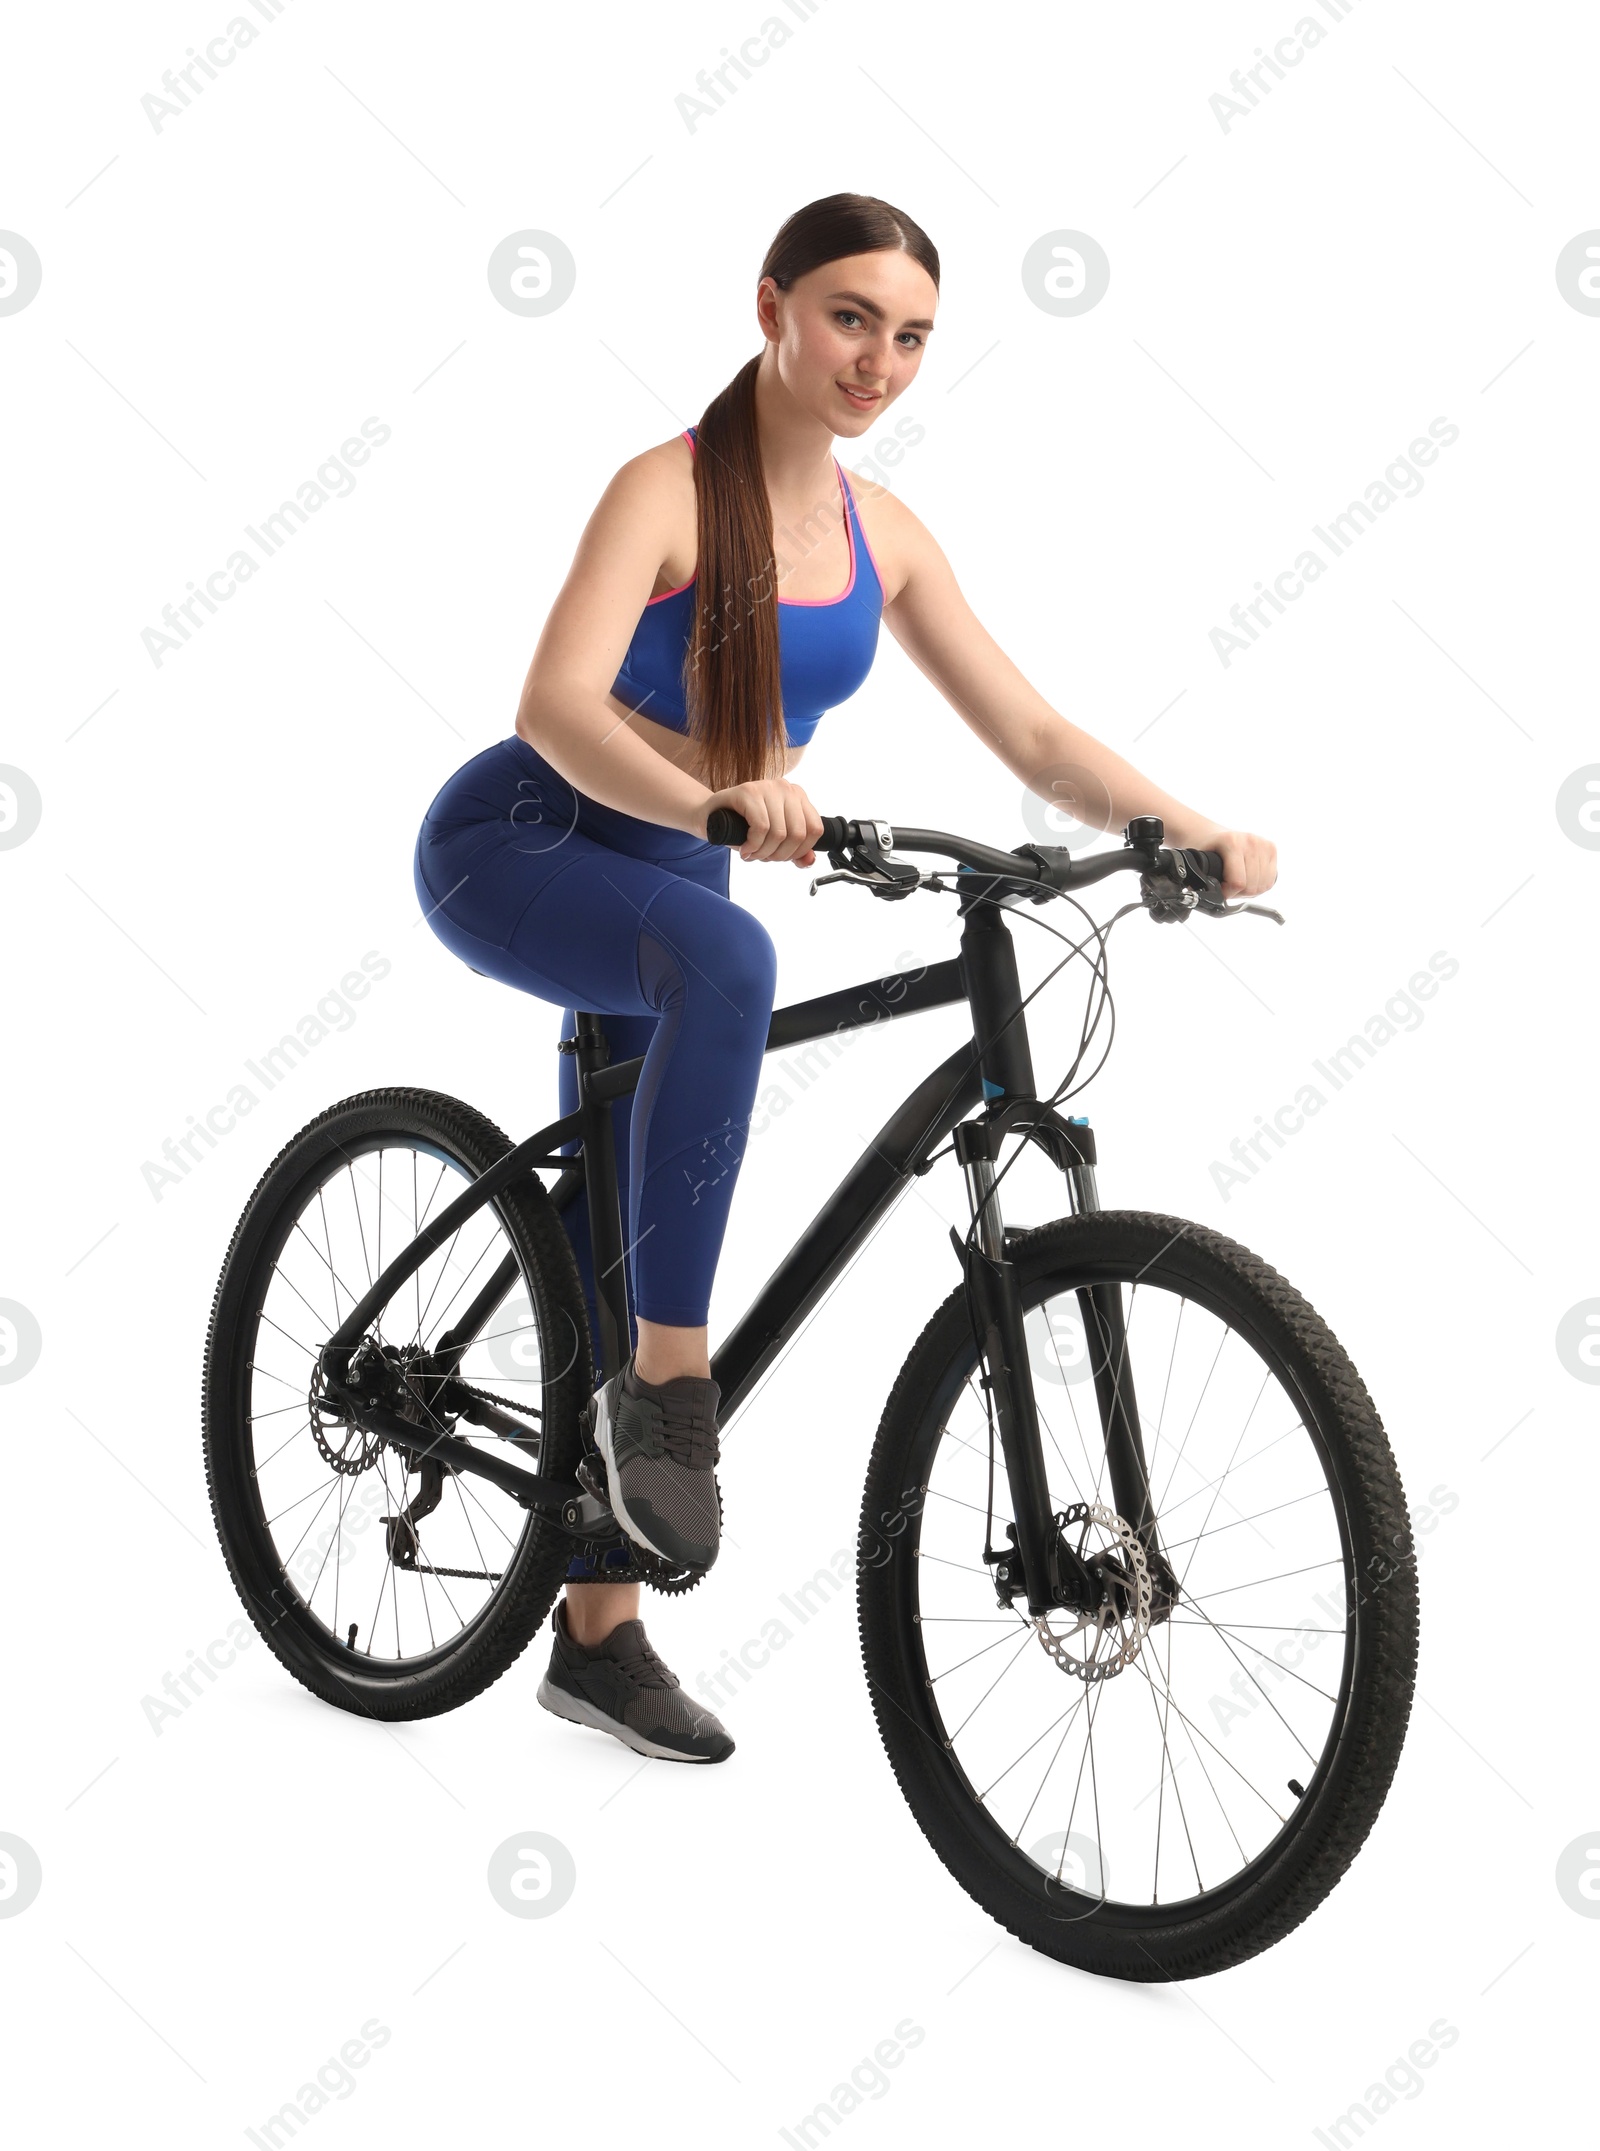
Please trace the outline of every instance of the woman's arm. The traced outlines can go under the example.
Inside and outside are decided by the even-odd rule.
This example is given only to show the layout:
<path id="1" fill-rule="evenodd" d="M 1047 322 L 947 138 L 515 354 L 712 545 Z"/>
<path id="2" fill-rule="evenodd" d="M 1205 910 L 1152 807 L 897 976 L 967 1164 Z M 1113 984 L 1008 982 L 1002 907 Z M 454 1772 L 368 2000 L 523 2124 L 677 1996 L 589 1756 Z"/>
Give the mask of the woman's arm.
<path id="1" fill-rule="evenodd" d="M 1136 815 L 1160 815 L 1170 844 L 1216 850 L 1224 857 L 1223 892 L 1233 896 L 1260 894 L 1276 881 L 1276 851 L 1270 840 L 1226 828 L 1166 793 L 1116 752 L 1056 712 L 1003 652 L 969 607 L 944 554 L 915 515 L 887 492 L 874 495 L 875 520 L 883 525 L 897 584 L 883 620 L 914 662 L 998 758 L 1030 789 L 1092 826 L 1118 830 Z M 1066 793 L 1051 790 L 1050 776 L 1066 767 L 1075 775 Z"/>
<path id="2" fill-rule="evenodd" d="M 546 619 L 522 691 L 514 729 L 576 788 L 617 811 L 703 835 L 706 788 L 635 734 L 607 699 L 668 548 L 684 479 L 656 449 L 626 463 L 611 480 L 582 534 L 569 573 Z"/>
<path id="3" fill-rule="evenodd" d="M 696 527 L 693 480 L 686 447 L 680 440 L 651 450 L 624 465 L 612 479 L 582 534 L 571 568 L 546 620 L 524 684 L 514 729 L 580 792 L 622 813 L 703 837 L 710 807 L 727 803 L 745 816 L 750 833 L 740 852 L 745 859 L 813 861 L 812 841 L 821 831 L 821 817 L 802 789 L 786 779 L 769 779 L 714 791 L 634 732 L 608 700 L 626 650 L 677 532 Z"/>

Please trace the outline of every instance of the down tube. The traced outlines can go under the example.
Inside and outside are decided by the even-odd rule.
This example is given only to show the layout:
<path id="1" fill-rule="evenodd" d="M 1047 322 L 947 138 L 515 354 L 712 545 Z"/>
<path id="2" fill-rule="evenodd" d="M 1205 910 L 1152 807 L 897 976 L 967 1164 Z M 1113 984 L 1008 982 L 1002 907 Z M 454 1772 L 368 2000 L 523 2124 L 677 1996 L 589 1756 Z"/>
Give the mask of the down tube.
<path id="1" fill-rule="evenodd" d="M 760 1377 L 873 1230 L 925 1156 L 980 1099 L 981 1083 L 974 1043 L 969 1039 L 925 1078 L 884 1125 L 776 1269 L 710 1361 L 720 1392 L 718 1420 L 725 1427 Z"/>

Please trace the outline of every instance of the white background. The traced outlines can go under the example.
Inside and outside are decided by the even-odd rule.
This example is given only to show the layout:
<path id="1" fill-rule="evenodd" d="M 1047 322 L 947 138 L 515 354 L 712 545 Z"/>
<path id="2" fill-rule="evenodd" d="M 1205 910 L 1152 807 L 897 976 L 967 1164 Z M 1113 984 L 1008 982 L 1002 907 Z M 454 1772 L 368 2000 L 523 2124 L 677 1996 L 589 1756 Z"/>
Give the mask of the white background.
<path id="1" fill-rule="evenodd" d="M 935 12 L 829 0 L 739 93 L 690 129 L 673 101 L 763 21 L 764 7 L 289 6 L 159 133 L 139 102 L 230 18 L 214 1 L 12 21 L 0 215 L 43 259 L 40 296 L 0 324 L 6 420 L 6 763 L 39 787 L 38 832 L 0 857 L 10 1034 L 0 1290 L 40 1324 L 39 1363 L 4 1391 L 6 1723 L 0 1821 L 43 1861 L 39 1900 L 0 1928 L 7 2099 L 27 2137 L 237 2143 L 374 2017 L 392 2037 L 306 2132 L 316 2144 L 465 2139 L 492 2128 L 736 2145 L 776 2142 L 907 2017 L 926 2037 L 839 2132 L 849 2144 L 975 2141 L 996 2128 L 1226 2145 L 1311 2141 L 1441 2017 L 1460 2038 L 1374 2128 L 1383 2143 L 1480 2141 L 1579 2081 L 1580 2010 L 1600 1933 L 1556 1892 L 1560 1851 L 1597 1828 L 1584 1656 L 1594 1397 L 1558 1361 L 1557 1322 L 1597 1289 L 1584 1144 L 1595 856 L 1558 825 L 1557 788 L 1596 757 L 1592 618 L 1598 320 L 1562 299 L 1555 257 L 1594 224 L 1595 23 L 1584 9 L 1361 4 L 1225 133 L 1208 100 L 1294 24 L 1298 4 Z M 528 657 L 585 517 L 617 464 L 692 420 L 752 351 L 756 269 L 784 215 L 841 187 L 882 194 L 924 224 L 944 261 L 940 321 L 902 415 L 927 429 L 893 481 L 945 548 L 976 611 L 1044 694 L 1206 812 L 1278 840 L 1288 921 L 1118 929 L 1116 1054 L 1090 1095 L 1107 1201 L 1206 1219 L 1267 1256 L 1327 1315 L 1379 1402 L 1413 1506 L 1456 1497 L 1423 1544 L 1420 1694 L 1396 1783 L 1368 1846 L 1320 1912 L 1265 1957 L 1181 1989 L 1096 1982 L 1021 1948 L 957 1890 L 911 1823 L 879 1748 L 843 1595 L 726 1708 L 738 1755 L 714 1772 L 645 1767 L 535 1708 L 546 1638 L 469 1710 L 389 1731 L 316 1704 L 258 1644 L 157 1735 L 142 1700 L 239 1616 L 204 1497 L 196 1395 L 210 1292 L 235 1219 L 266 1162 L 318 1110 L 377 1083 L 434 1085 L 524 1135 L 553 1113 L 557 1010 L 472 976 L 418 922 L 409 865 L 417 822 L 449 771 L 509 730 Z M 733 1539 L 705 1589 L 644 1610 L 686 1682 L 737 1647 L 852 1536 L 867 1448 L 896 1366 L 955 1276 L 945 1228 L 962 1210 L 948 1163 L 909 1196 L 731 1433 L 722 1477 Z M 870 682 L 822 725 L 803 777 L 820 808 L 1022 841 L 1018 787 L 884 636 Z M 713 1309 L 714 1340 L 909 1084 L 961 1036 L 952 1010 L 861 1040 L 749 1150 Z M 734 865 L 735 891 L 777 938 L 785 1001 L 952 949 L 948 904 L 883 905 L 789 869 Z M 140 636 L 371 416 L 393 429 L 360 478 L 159 668 Z M 370 949 L 393 965 L 358 1014 L 157 1201 L 141 1170 Z M 1213 1166 L 1439 949 L 1460 969 L 1406 1032 L 1228 1200 Z M 1262 639 L 1224 668 L 1208 637 L 1440 417 L 1460 438 Z M 502 309 L 484 275 L 492 247 L 527 226 L 559 233 L 578 262 L 575 295 L 538 320 Z M 557 1918 L 510 1920 L 484 1883 L 490 1853 L 530 1828 L 572 1849 L 578 1888 Z M 1107 298 L 1069 320 L 1031 304 L 1018 271 L 1031 242 L 1060 227 L 1092 233 L 1112 261 Z M 1058 986 L 1034 1030 L 1040 1078 L 1059 1072 L 1078 1000 Z M 1011 1205 L 1017 1223 L 1065 1208 L 1042 1174 Z M 1018 927 L 1030 982 L 1051 944 Z"/>

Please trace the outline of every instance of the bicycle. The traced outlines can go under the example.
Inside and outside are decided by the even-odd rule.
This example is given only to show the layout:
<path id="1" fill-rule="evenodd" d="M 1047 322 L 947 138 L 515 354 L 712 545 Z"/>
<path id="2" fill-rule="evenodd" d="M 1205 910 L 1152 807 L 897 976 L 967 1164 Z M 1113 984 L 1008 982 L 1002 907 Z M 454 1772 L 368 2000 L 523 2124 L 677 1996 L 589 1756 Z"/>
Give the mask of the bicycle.
<path id="1" fill-rule="evenodd" d="M 846 1174 L 712 1357 L 724 1429 L 904 1192 L 942 1156 L 960 1163 L 972 1222 L 951 1235 L 962 1277 L 919 1336 L 888 1394 L 868 1467 L 857 1548 L 860 1645 L 882 1744 L 919 1826 L 961 1887 L 1015 1935 L 1052 1957 L 1126 1980 L 1170 1980 L 1236 1965 L 1293 1930 L 1333 1888 L 1372 1827 L 1398 1762 L 1414 1684 L 1418 1596 L 1405 1499 L 1383 1429 L 1360 1378 L 1322 1319 L 1273 1269 L 1223 1234 L 1176 1218 L 1100 1208 L 1093 1129 L 1057 1110 L 1109 1006 L 1105 937 L 1134 909 L 1167 923 L 1265 908 L 1224 901 L 1217 855 L 1166 849 L 1159 819 L 1130 821 L 1120 849 L 1084 854 L 1028 843 L 1009 853 L 941 832 L 829 817 L 819 842 L 838 880 L 896 902 L 920 890 L 958 898 L 960 954 L 774 1011 L 768 1051 L 965 1000 L 974 1034 L 913 1089 Z M 468 1702 L 519 1656 L 568 1578 L 636 1578 L 670 1593 L 700 1580 L 625 1540 L 584 1432 L 594 1388 L 627 1357 L 628 1298 L 610 1105 L 637 1084 L 642 1060 L 611 1064 L 601 1016 L 580 1011 L 573 1039 L 580 1105 L 517 1145 L 468 1105 L 426 1090 L 378 1089 L 333 1105 L 288 1144 L 257 1185 L 232 1238 L 212 1306 L 203 1389 L 207 1482 L 228 1567 L 252 1619 L 284 1666 L 325 1702 L 383 1720 L 423 1717 Z M 1010 919 L 1128 869 L 1141 894 L 1067 948 L 1091 977 L 1079 1053 L 1055 1094 L 1037 1092 Z M 1000 1183 L 1031 1146 L 1065 1176 L 1071 1213 L 1027 1230 L 1003 1223 Z M 586 1199 L 598 1287 L 594 1340 L 560 1209 Z M 741 843 L 743 819 L 722 808 L 709 835 Z M 955 861 L 954 871 L 918 867 L 907 852 Z"/>

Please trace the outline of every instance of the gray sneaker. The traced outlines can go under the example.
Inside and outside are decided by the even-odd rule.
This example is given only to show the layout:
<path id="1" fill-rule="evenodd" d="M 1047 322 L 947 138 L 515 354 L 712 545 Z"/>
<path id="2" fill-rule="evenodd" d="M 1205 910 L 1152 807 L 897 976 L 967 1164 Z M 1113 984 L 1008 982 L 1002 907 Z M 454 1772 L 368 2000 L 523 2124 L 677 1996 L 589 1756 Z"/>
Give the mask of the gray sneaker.
<path id="1" fill-rule="evenodd" d="M 536 1694 L 540 1704 L 558 1717 L 607 1732 L 644 1756 L 692 1762 L 720 1762 L 733 1753 L 735 1745 L 713 1713 L 691 1700 L 648 1642 L 641 1619 L 622 1622 L 597 1646 L 587 1649 L 570 1637 L 564 1598 L 551 1617 L 555 1638 L 550 1665 Z"/>
<path id="2" fill-rule="evenodd" d="M 640 1381 L 631 1355 L 622 1370 L 595 1393 L 593 1439 L 604 1464 L 609 1506 L 628 1536 L 670 1562 L 704 1571 L 716 1560 L 720 1536 L 720 1504 L 714 1469 L 719 1455 L 716 1421 L 719 1386 L 711 1377 L 680 1376 L 658 1386 Z"/>

